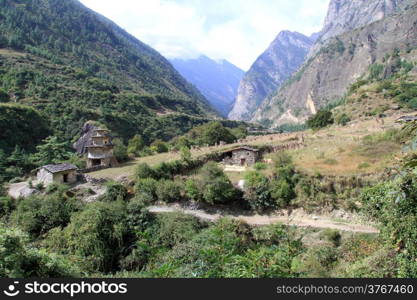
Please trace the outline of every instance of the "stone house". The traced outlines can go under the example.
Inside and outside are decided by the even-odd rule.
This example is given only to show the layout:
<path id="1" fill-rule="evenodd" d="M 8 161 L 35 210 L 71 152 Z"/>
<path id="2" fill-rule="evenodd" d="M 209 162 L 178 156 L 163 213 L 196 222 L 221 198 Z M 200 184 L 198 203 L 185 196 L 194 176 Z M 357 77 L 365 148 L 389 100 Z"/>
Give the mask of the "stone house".
<path id="1" fill-rule="evenodd" d="M 71 184 L 77 182 L 77 173 L 76 175 L 77 168 L 76 166 L 68 163 L 62 163 L 64 164 L 47 165 L 43 166 L 38 170 L 37 175 L 37 181 L 46 185 L 53 183 L 67 183 Z"/>
<path id="2" fill-rule="evenodd" d="M 97 128 L 94 129 L 88 142 L 86 146 L 87 158 L 87 168 L 106 167 L 112 167 L 117 165 L 118 163 L 114 155 L 113 150 L 114 146 L 111 140 L 111 137 L 108 130 Z"/>
<path id="3" fill-rule="evenodd" d="M 223 153 L 223 160 L 222 162 L 227 165 L 250 166 L 254 165 L 259 159 L 260 157 L 259 150 L 246 146 L 242 146 L 231 150 L 229 150 Z"/>

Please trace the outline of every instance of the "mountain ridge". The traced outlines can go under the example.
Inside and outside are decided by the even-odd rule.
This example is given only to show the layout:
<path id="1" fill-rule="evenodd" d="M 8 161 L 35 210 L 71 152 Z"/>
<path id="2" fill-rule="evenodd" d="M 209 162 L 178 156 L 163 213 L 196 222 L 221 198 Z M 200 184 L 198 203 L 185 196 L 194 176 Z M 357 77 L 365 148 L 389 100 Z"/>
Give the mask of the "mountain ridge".
<path id="1" fill-rule="evenodd" d="M 303 62 L 313 42 L 306 36 L 297 32 L 281 31 L 269 46 L 256 60 L 240 82 L 238 92 L 234 106 L 232 110 L 229 114 L 229 118 L 233 120 L 250 120 L 254 112 L 268 95 L 279 87 Z"/>
<path id="2" fill-rule="evenodd" d="M 0 69 L 0 88 L 4 89 L 12 101 L 34 107 L 48 114 L 55 134 L 67 140 L 77 135 L 84 122 L 91 119 L 105 123 L 112 130 L 125 139 L 136 133 L 148 134 L 150 140 L 159 137 L 167 139 L 178 133 L 182 133 L 192 127 L 195 118 L 217 118 L 217 114 L 200 92 L 183 78 L 164 57 L 155 50 L 129 34 L 110 20 L 86 7 L 77 0 L 60 1 L 56 0 L 0 0 L 0 46 L 2 62 Z"/>
<path id="3" fill-rule="evenodd" d="M 205 96 L 211 105 L 224 116 L 227 116 L 233 105 L 239 83 L 245 72 L 226 60 L 218 60 L 216 61 L 204 55 L 200 55 L 199 57 L 191 59 L 170 59 L 170 61 L 180 74 L 199 89 L 201 93 Z"/>
<path id="4" fill-rule="evenodd" d="M 279 90 L 265 101 L 260 107 L 251 121 L 260 122 L 265 125 L 273 127 L 288 123 L 302 123 L 319 109 L 343 97 L 348 91 L 350 85 L 361 79 L 373 69 L 385 73 L 384 68 L 388 69 L 393 67 L 389 64 L 401 63 L 401 52 L 408 52 L 417 47 L 417 33 L 415 16 L 417 12 L 417 4 L 371 24 L 349 31 L 330 39 L 314 56 L 310 58 L 290 80 Z M 399 54 L 399 60 L 387 62 L 387 56 L 391 58 L 394 52 Z"/>

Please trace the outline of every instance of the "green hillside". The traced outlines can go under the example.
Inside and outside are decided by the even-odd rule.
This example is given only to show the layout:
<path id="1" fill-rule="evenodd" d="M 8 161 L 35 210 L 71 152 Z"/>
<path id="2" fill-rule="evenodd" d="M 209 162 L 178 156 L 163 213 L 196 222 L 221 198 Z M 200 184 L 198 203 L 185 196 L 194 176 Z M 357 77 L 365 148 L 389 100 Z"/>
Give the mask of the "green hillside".
<path id="1" fill-rule="evenodd" d="M 205 99 L 194 87 L 187 83 L 159 53 L 128 34 L 115 24 L 85 7 L 76 0 L 30 0 L 26 1 L 12 0 L 0 0 L 0 102 L 13 102 L 34 107 L 49 117 L 51 128 L 54 134 L 64 139 L 69 140 L 76 136 L 84 122 L 88 120 L 96 120 L 102 122 L 119 136 L 128 139 L 136 133 L 142 133 L 150 141 L 162 135 L 167 140 L 174 134 L 185 132 L 195 124 L 216 116 Z"/>

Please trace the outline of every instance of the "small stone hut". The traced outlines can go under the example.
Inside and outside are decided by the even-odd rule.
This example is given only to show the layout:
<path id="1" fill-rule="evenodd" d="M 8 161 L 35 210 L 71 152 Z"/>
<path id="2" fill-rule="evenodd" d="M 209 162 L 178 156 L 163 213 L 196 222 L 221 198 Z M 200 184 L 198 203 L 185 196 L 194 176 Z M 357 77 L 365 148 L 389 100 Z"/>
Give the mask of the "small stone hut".
<path id="1" fill-rule="evenodd" d="M 64 163 L 62 164 L 52 164 L 43 166 L 38 170 L 37 175 L 37 181 L 46 185 L 53 183 L 69 183 L 69 184 L 77 182 L 77 173 L 76 175 L 77 168 L 76 166 L 68 163 Z"/>
<path id="2" fill-rule="evenodd" d="M 259 150 L 246 146 L 241 146 L 234 149 L 224 152 L 223 163 L 227 165 L 250 166 L 254 164 L 258 161 L 260 157 Z"/>

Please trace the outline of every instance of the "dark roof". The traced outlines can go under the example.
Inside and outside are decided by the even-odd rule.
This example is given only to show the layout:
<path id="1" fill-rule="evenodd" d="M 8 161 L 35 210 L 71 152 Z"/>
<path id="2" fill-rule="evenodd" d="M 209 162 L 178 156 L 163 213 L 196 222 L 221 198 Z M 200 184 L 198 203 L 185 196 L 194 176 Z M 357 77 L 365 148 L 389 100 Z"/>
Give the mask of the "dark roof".
<path id="1" fill-rule="evenodd" d="M 75 165 L 67 163 L 62 163 L 64 164 L 52 164 L 43 166 L 41 167 L 52 173 L 57 173 L 65 171 L 74 170 L 78 169 L 77 168 Z"/>
<path id="2" fill-rule="evenodd" d="M 225 151 L 226 152 L 231 152 L 239 150 L 245 150 L 253 152 L 257 152 L 260 150 L 253 148 L 252 148 L 248 146 L 241 146 L 237 147 L 233 149 Z"/>

